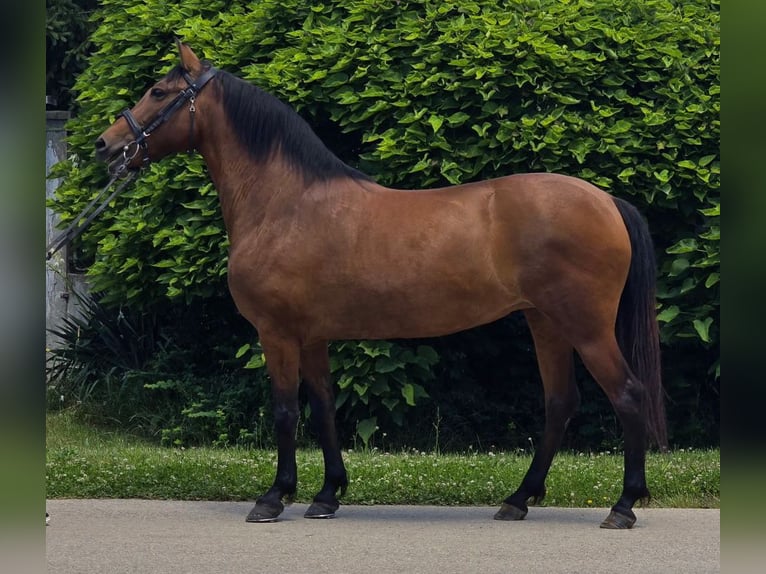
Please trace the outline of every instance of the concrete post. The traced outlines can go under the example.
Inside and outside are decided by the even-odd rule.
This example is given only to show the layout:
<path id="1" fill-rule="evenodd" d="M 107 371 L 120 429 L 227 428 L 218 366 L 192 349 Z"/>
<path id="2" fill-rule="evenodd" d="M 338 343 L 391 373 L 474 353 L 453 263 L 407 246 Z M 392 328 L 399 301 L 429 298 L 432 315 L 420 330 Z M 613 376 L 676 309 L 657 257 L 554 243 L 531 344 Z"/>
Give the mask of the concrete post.
<path id="1" fill-rule="evenodd" d="M 69 292 L 67 286 L 66 247 L 46 262 L 46 328 L 50 329 L 59 325 L 61 318 L 67 315 Z M 69 113 L 64 111 L 46 111 L 46 178 L 50 173 L 52 166 L 66 158 L 67 149 L 65 138 L 65 125 L 69 117 Z M 56 228 L 59 217 L 46 207 L 46 243 L 52 239 L 58 232 Z M 59 178 L 46 179 L 46 199 L 51 198 L 60 184 Z M 56 347 L 56 339 L 46 330 L 46 349 Z"/>

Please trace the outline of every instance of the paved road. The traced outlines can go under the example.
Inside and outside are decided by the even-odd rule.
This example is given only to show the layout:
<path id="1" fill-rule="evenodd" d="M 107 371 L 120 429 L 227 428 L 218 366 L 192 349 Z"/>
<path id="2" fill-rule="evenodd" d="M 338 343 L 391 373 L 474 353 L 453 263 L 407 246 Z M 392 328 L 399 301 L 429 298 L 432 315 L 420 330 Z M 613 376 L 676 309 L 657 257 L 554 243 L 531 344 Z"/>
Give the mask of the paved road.
<path id="1" fill-rule="evenodd" d="M 48 500 L 51 523 L 46 529 L 48 573 L 235 574 L 246 572 L 364 574 L 539 573 L 551 574 L 640 572 L 644 574 L 699 574 L 720 572 L 720 510 L 637 509 L 638 522 L 631 531 L 607 531 L 598 527 L 607 509 L 532 508 L 524 522 L 502 522 L 493 520 L 494 507 L 342 506 L 334 520 L 309 520 L 302 517 L 307 505 L 295 504 L 287 508 L 278 523 L 250 524 L 244 520 L 253 503 L 122 500 Z"/>

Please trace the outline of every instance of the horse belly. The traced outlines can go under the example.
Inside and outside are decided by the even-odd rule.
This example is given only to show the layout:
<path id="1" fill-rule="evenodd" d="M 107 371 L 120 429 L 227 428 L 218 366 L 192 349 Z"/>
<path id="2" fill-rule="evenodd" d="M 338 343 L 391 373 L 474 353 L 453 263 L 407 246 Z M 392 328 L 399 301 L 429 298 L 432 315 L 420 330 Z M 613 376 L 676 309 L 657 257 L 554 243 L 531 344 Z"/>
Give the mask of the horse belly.
<path id="1" fill-rule="evenodd" d="M 449 334 L 496 320 L 517 309 L 529 306 L 517 290 L 501 284 L 491 277 L 470 273 L 443 277 L 422 275 L 416 269 L 397 277 L 388 276 L 370 284 L 351 282 L 333 289 L 319 289 L 314 294 L 309 329 L 314 339 L 373 339 L 430 337 Z"/>

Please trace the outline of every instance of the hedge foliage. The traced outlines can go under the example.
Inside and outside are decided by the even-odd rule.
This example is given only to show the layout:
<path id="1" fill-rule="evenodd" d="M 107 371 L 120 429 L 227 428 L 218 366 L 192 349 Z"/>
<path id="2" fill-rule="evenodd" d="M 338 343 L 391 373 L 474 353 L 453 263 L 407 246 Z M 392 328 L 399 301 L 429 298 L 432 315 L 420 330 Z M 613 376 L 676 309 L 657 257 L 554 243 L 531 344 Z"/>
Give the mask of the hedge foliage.
<path id="1" fill-rule="evenodd" d="M 56 109 L 66 109 L 72 106 L 70 90 L 75 78 L 86 66 L 86 59 L 90 45 L 87 39 L 97 24 L 89 17 L 98 6 L 98 0 L 46 0 L 46 95 L 54 97 Z"/>
<path id="2" fill-rule="evenodd" d="M 132 106 L 144 89 L 178 60 L 171 40 L 177 35 L 215 65 L 241 76 L 294 105 L 338 156 L 389 186 L 412 188 L 452 184 L 529 171 L 550 171 L 579 176 L 635 204 L 648 219 L 659 255 L 659 310 L 666 359 L 693 355 L 694 366 L 684 366 L 684 385 L 714 385 L 718 376 L 720 195 L 719 132 L 719 0 L 460 0 L 345 0 L 305 3 L 295 0 L 226 1 L 222 0 L 103 0 L 92 42 L 96 48 L 75 86 L 80 113 L 70 124 L 72 159 L 57 170 L 67 177 L 54 206 L 67 222 L 105 181 L 105 168 L 91 161 L 93 141 L 123 107 Z M 226 239 L 215 192 L 199 157 L 179 156 L 154 165 L 83 237 L 80 250 L 93 286 L 112 302 L 148 309 L 172 298 L 191 304 L 208 297 L 225 297 Z"/>

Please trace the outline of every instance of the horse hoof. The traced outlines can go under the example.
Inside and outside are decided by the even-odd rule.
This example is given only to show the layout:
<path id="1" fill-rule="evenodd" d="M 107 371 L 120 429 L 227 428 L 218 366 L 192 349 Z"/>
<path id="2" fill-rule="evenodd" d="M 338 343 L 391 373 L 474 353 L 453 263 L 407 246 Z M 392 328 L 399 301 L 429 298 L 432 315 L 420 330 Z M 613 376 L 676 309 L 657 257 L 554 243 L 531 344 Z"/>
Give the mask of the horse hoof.
<path id="1" fill-rule="evenodd" d="M 631 529 L 636 521 L 636 516 L 631 510 L 629 515 L 618 513 L 612 510 L 606 519 L 601 523 L 600 527 L 607 529 Z"/>
<path id="2" fill-rule="evenodd" d="M 504 502 L 501 507 L 494 516 L 494 520 L 502 520 L 506 521 L 517 520 L 523 520 L 527 514 L 528 510 L 523 510 Z"/>
<path id="3" fill-rule="evenodd" d="M 263 523 L 274 522 L 284 509 L 284 505 L 279 501 L 275 503 L 258 501 L 246 518 L 246 522 L 257 523 Z"/>
<path id="4" fill-rule="evenodd" d="M 304 514 L 304 518 L 321 519 L 335 518 L 335 512 L 339 507 L 338 503 L 331 504 L 322 502 L 313 502 Z"/>

